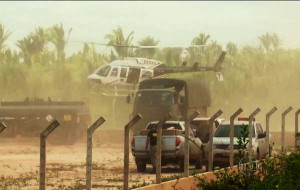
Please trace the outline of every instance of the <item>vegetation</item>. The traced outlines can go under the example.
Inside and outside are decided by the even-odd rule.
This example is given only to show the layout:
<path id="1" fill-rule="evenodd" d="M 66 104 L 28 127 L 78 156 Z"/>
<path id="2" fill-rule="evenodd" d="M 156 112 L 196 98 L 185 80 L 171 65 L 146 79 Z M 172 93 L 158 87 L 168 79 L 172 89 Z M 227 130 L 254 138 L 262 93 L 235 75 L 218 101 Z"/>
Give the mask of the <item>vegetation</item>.
<path id="1" fill-rule="evenodd" d="M 0 24 L 0 100 L 22 100 L 26 97 L 40 97 L 45 98 L 50 97 L 61 100 L 89 100 L 92 114 L 94 118 L 103 115 L 110 121 L 112 116 L 110 109 L 112 104 L 107 99 L 91 93 L 86 79 L 97 67 L 110 61 L 128 56 L 137 56 L 151 58 L 162 61 L 168 65 L 181 65 L 180 55 L 182 48 L 144 49 L 138 49 L 119 47 L 112 48 L 111 53 L 97 52 L 94 45 L 84 44 L 82 50 L 67 57 L 65 51 L 69 37 L 72 33 L 72 28 L 66 30 L 61 23 L 48 28 L 39 27 L 27 36 L 17 42 L 17 51 L 10 48 L 6 43 L 12 32 L 4 26 Z M 211 45 L 207 47 L 198 47 L 188 48 L 190 55 L 188 66 L 197 61 L 202 65 L 213 65 L 222 50 L 228 51 L 223 65 L 226 69 L 224 73 L 225 82 L 217 82 L 214 72 L 198 73 L 188 73 L 183 76 L 197 77 L 207 82 L 212 92 L 212 98 L 211 113 L 218 109 L 222 109 L 228 113 L 233 113 L 237 107 L 243 105 L 244 112 L 251 111 L 254 107 L 263 105 L 260 109 L 268 109 L 273 106 L 286 107 L 293 104 L 295 100 L 300 94 L 300 82 L 299 78 L 300 64 L 300 49 L 283 49 L 279 36 L 267 33 L 256 38 L 260 44 L 258 47 L 247 45 L 239 48 L 234 42 L 229 42 L 224 48 L 209 34 L 201 33 L 194 37 L 190 44 L 195 45 Z M 105 36 L 108 44 L 114 44 L 122 46 L 129 46 L 134 44 L 134 32 L 125 35 L 122 28 L 118 27 Z M 129 108 L 125 108 L 125 100 L 119 100 L 118 104 L 123 106 L 121 113 L 116 113 L 115 117 L 122 118 L 116 125 L 126 122 L 128 118 Z M 138 45 L 149 45 L 154 46 L 159 44 L 159 40 L 149 36 L 136 41 Z M 171 77 L 179 77 L 183 74 L 170 74 Z M 99 107 L 107 107 L 108 109 L 99 109 Z"/>
<path id="2" fill-rule="evenodd" d="M 247 190 L 256 189 L 279 189 L 283 190 L 288 189 L 300 189 L 300 156 L 299 152 L 296 153 L 292 153 L 289 155 L 285 155 L 283 154 L 277 155 L 273 158 L 266 158 L 265 160 L 259 161 L 259 169 L 254 173 L 235 171 L 230 172 L 226 169 L 215 172 L 215 175 L 218 181 L 209 181 L 204 178 L 196 177 L 199 181 L 198 185 L 197 185 L 199 189 L 207 190 L 214 189 L 224 190 L 227 189 L 243 189 Z"/>

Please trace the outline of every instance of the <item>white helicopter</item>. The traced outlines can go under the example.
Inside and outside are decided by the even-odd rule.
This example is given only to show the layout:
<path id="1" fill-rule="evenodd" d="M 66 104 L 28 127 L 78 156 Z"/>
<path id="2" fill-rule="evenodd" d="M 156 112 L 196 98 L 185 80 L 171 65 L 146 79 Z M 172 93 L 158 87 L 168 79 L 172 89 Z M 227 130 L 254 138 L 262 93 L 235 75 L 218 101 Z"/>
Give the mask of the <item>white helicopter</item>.
<path id="1" fill-rule="evenodd" d="M 167 66 L 161 62 L 156 60 L 151 59 L 141 58 L 127 57 L 122 60 L 117 60 L 110 62 L 112 63 L 102 65 L 95 70 L 92 74 L 88 76 L 88 80 L 94 84 L 93 88 L 94 92 L 100 90 L 101 95 L 110 96 L 127 96 L 129 92 L 135 91 L 139 83 L 144 80 L 163 76 L 163 75 L 171 73 L 199 72 L 206 71 L 211 71 L 215 72 L 217 77 L 219 81 L 223 81 L 223 76 L 221 72 L 224 69 L 220 66 L 223 63 L 226 52 L 222 51 L 219 57 L 215 63 L 213 67 L 205 66 L 199 66 L 199 62 L 195 62 L 192 67 L 186 67 L 189 56 L 189 52 L 184 48 L 181 54 L 182 64 L 181 66 Z M 160 48 L 163 46 L 128 46 L 116 45 L 100 44 L 94 43 L 92 44 L 102 45 L 132 48 Z M 191 46 L 164 46 L 167 47 L 179 47 L 181 48 L 205 46 L 205 45 L 193 45 Z"/>

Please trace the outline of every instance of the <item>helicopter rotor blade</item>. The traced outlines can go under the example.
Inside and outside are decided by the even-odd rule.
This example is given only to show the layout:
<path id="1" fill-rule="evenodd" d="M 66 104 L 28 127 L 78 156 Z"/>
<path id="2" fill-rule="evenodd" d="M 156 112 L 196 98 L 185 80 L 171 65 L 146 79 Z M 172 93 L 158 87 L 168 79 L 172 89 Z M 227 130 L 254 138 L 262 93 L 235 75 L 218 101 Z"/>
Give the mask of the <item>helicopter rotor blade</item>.
<path id="1" fill-rule="evenodd" d="M 214 46 L 212 45 L 167 45 L 151 46 L 147 46 L 131 45 L 120 45 L 104 43 L 92 42 L 75 41 L 72 42 L 76 43 L 91 44 L 104 46 L 117 47 L 131 48 L 140 49 L 148 49 L 165 48 L 190 48 L 205 47 Z"/>

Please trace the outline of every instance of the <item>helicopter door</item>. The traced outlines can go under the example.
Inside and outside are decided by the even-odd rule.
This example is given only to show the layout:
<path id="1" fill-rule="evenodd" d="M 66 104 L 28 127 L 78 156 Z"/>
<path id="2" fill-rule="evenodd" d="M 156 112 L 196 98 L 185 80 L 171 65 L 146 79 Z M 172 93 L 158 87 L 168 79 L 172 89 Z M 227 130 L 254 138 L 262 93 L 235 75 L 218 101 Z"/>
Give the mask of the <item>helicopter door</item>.
<path id="1" fill-rule="evenodd" d="M 119 69 L 118 67 L 113 67 L 110 73 L 110 77 L 118 77 Z"/>
<path id="2" fill-rule="evenodd" d="M 128 68 L 126 67 L 121 67 L 120 76 L 120 82 L 126 82 L 126 79 L 128 75 Z"/>
<path id="3" fill-rule="evenodd" d="M 139 81 L 141 69 L 139 68 L 129 68 L 129 70 L 127 80 L 126 82 L 129 83 L 138 83 Z"/>

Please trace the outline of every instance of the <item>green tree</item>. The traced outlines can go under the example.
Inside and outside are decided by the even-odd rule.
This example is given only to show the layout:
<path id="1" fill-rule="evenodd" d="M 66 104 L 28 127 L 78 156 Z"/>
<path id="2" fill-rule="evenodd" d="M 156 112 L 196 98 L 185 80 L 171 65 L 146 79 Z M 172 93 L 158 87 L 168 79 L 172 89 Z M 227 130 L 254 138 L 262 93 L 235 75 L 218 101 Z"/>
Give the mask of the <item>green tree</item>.
<path id="1" fill-rule="evenodd" d="M 207 54 L 207 52 L 205 52 L 205 48 L 203 47 L 192 47 L 188 49 L 190 50 L 189 51 L 191 56 L 190 57 L 192 62 L 198 62 L 202 63 L 204 60 L 205 54 Z M 207 35 L 204 33 L 200 33 L 198 36 L 194 37 L 191 43 L 191 45 L 206 45 L 210 37 L 210 36 L 208 33 Z"/>
<path id="2" fill-rule="evenodd" d="M 230 55 L 232 57 L 237 55 L 238 49 L 236 45 L 237 44 L 235 44 L 232 42 L 228 42 L 226 46 L 226 50 L 229 56 Z"/>
<path id="3" fill-rule="evenodd" d="M 46 62 L 50 60 L 50 55 L 49 51 L 45 49 L 45 47 L 48 42 L 49 37 L 47 34 L 46 30 L 40 27 L 39 27 L 35 30 L 36 31 L 29 34 L 29 35 L 18 41 L 17 45 L 20 49 L 21 50 L 20 55 L 23 59 L 25 63 L 31 66 L 33 62 L 38 63 L 42 63 Z"/>
<path id="4" fill-rule="evenodd" d="M 34 49 L 31 36 L 26 36 L 28 37 L 25 37 L 21 40 L 18 41 L 16 45 L 19 47 L 20 51 L 20 57 L 23 58 L 23 61 L 26 65 L 31 66 L 32 64 L 32 57 L 34 53 Z"/>
<path id="5" fill-rule="evenodd" d="M 5 46 L 5 42 L 9 37 L 11 34 L 12 33 L 7 30 L 5 32 L 5 28 L 1 23 L 0 25 L 0 52 L 3 51 L 3 50 Z"/>
<path id="6" fill-rule="evenodd" d="M 140 57 L 153 58 L 155 54 L 157 51 L 157 49 L 155 48 L 147 48 L 143 49 L 144 48 L 140 49 L 136 49 L 135 54 L 136 56 Z M 155 40 L 153 37 L 149 36 L 148 36 L 144 38 L 139 41 L 138 40 L 138 45 L 141 46 L 157 46 L 157 45 L 159 42 L 159 40 Z"/>
<path id="7" fill-rule="evenodd" d="M 65 60 L 65 48 L 68 42 L 69 37 L 72 31 L 72 28 L 69 29 L 68 34 L 69 35 L 65 36 L 65 33 L 62 22 L 60 25 L 57 24 L 53 26 L 53 27 L 49 29 L 49 41 L 53 43 L 55 46 L 56 50 L 57 62 L 59 63 L 63 63 Z"/>
<path id="8" fill-rule="evenodd" d="M 276 49 L 274 50 L 279 49 L 280 45 L 280 40 L 279 36 L 275 33 L 272 35 L 272 42 L 273 48 Z"/>
<path id="9" fill-rule="evenodd" d="M 210 37 L 209 33 L 207 36 L 205 33 L 200 33 L 199 35 L 192 40 L 192 45 L 206 45 Z"/>
<path id="10" fill-rule="evenodd" d="M 262 35 L 258 37 L 259 40 L 262 46 L 266 51 L 266 53 L 269 53 L 271 49 L 272 43 L 272 35 L 271 35 L 268 33 L 264 34 L 266 35 Z"/>
<path id="11" fill-rule="evenodd" d="M 132 45 L 131 43 L 133 39 L 133 35 L 134 33 L 133 31 L 125 38 L 121 27 L 117 27 L 116 29 L 113 29 L 111 33 L 106 35 L 105 38 L 109 40 L 108 44 L 111 45 L 115 45 L 113 47 L 119 58 L 123 58 L 132 54 L 132 48 L 128 47 Z M 114 57 L 114 54 L 113 56 L 110 57 Z"/>

